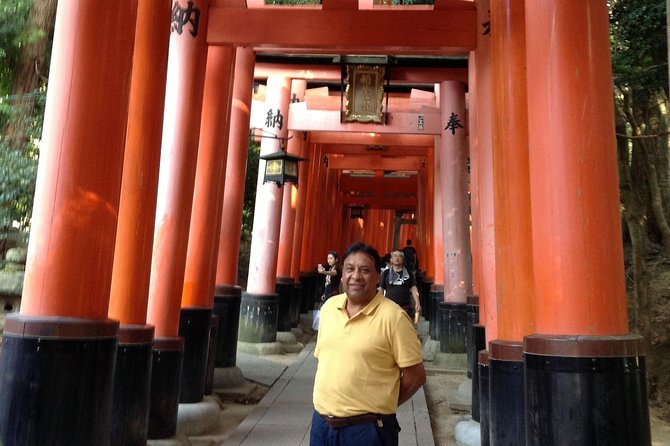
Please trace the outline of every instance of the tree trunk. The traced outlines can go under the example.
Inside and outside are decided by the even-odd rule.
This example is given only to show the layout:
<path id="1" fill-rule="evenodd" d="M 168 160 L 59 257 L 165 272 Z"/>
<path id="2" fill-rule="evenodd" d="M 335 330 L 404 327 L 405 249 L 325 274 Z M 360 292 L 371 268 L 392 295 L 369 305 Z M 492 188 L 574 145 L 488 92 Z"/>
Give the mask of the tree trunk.
<path id="1" fill-rule="evenodd" d="M 10 147 L 16 149 L 23 149 L 28 139 L 31 126 L 31 119 L 35 105 L 35 96 L 39 89 L 46 81 L 47 68 L 45 63 L 55 19 L 57 0 L 33 0 L 29 14 L 25 25 L 29 39 L 22 48 L 17 67 L 14 68 L 15 75 L 10 94 L 13 99 L 8 125 L 5 131 Z"/>
<path id="2" fill-rule="evenodd" d="M 632 282 L 633 290 L 628 302 L 629 312 L 629 320 L 633 331 L 641 333 L 645 330 L 645 320 L 649 320 L 649 312 L 647 287 L 648 277 L 646 264 L 647 252 L 647 238 L 646 211 L 647 207 L 642 198 L 648 196 L 647 192 L 643 186 L 645 182 L 645 173 L 644 164 L 640 162 L 639 149 L 629 149 L 629 139 L 617 138 L 618 167 L 621 199 L 623 206 L 623 216 L 631 241 Z M 617 115 L 617 132 L 621 135 L 626 134 L 625 127 L 622 117 Z M 632 177 L 636 178 L 635 182 L 631 181 Z"/>

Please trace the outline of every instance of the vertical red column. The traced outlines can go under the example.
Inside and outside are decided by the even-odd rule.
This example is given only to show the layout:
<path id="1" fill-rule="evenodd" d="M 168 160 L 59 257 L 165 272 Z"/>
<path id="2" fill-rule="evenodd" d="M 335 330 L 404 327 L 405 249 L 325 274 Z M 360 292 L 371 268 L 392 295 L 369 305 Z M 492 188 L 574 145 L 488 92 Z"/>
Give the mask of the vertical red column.
<path id="1" fill-rule="evenodd" d="M 304 160 L 299 169 L 299 188 L 297 189 L 296 212 L 293 244 L 291 258 L 291 276 L 297 279 L 300 274 L 300 260 L 304 236 L 304 227 L 307 191 L 310 186 L 312 181 L 309 175 L 310 162 L 311 162 L 309 150 L 310 144 L 300 136 L 301 142 L 299 156 Z"/>
<path id="2" fill-rule="evenodd" d="M 442 209 L 443 260 L 445 302 L 466 304 L 467 295 L 471 290 L 470 246 L 469 227 L 469 202 L 467 192 L 468 173 L 467 168 L 467 138 L 465 126 L 465 86 L 462 82 L 446 81 L 440 84 L 440 106 L 442 117 L 442 134 L 440 140 L 440 162 L 442 197 L 443 202 Z"/>
<path id="3" fill-rule="evenodd" d="M 442 209 L 443 204 L 442 193 L 442 177 L 441 168 L 442 156 L 440 148 L 441 146 L 441 136 L 437 135 L 435 139 L 433 170 L 434 189 L 433 198 L 433 253 L 435 268 L 434 280 L 429 293 L 429 334 L 433 340 L 438 340 L 438 315 L 439 304 L 444 301 L 444 270 L 443 247 L 444 249 L 442 226 L 443 228 Z M 437 100 L 440 101 L 439 84 L 435 86 L 438 91 Z"/>
<path id="4" fill-rule="evenodd" d="M 137 2 L 132 0 L 121 6 L 114 2 L 101 3 L 91 0 L 60 2 L 57 11 L 41 151 L 22 301 L 21 313 L 7 318 L 4 328 L 0 365 L 0 431 L 5 444 L 50 444 L 57 438 L 66 438 L 73 444 L 107 444 L 111 434 L 111 411 L 118 322 L 107 319 L 128 107 Z"/>
<path id="5" fill-rule="evenodd" d="M 213 297 L 222 214 L 227 156 L 228 150 L 231 100 L 235 59 L 235 50 L 231 47 L 214 46 L 209 48 L 208 53 L 197 165 L 197 173 L 195 185 L 182 300 L 182 307 L 212 307 Z"/>
<path id="6" fill-rule="evenodd" d="M 296 283 L 291 273 L 291 267 L 294 242 L 294 235 L 298 195 L 298 185 L 288 183 L 284 185 L 278 251 L 276 278 L 276 290 L 279 295 L 278 331 L 290 331 L 292 327 L 297 327 L 300 311 L 300 295 L 296 289 Z M 286 145 L 286 150 L 288 154 L 299 157 L 301 149 L 303 132 L 289 130 Z M 291 80 L 291 103 L 303 101 L 306 87 L 306 80 Z M 286 118 L 290 121 L 290 108 Z"/>
<path id="7" fill-rule="evenodd" d="M 477 126 L 474 130 L 474 137 L 471 144 L 473 152 L 476 152 L 479 209 L 480 213 L 480 220 L 477 225 L 479 229 L 480 273 L 480 321 L 486 328 L 486 340 L 497 339 L 495 253 L 492 152 L 492 94 L 490 64 L 491 51 L 490 26 L 490 0 L 477 0 L 479 30 L 477 46 L 475 53 L 476 82 L 474 87 L 476 91 L 475 117 Z"/>
<path id="8" fill-rule="evenodd" d="M 491 442 L 498 444 L 512 443 L 525 445 L 523 369 L 523 336 L 532 333 L 534 324 L 533 278 L 529 170 L 528 165 L 528 137 L 526 87 L 525 19 L 524 3 L 507 0 L 493 0 L 491 6 L 492 45 L 491 72 L 493 88 L 493 155 L 497 304 L 498 338 L 490 341 L 489 348 Z"/>
<path id="9" fill-rule="evenodd" d="M 260 160 L 257 188 L 247 287 L 247 292 L 242 295 L 239 338 L 241 342 L 254 343 L 268 343 L 276 341 L 278 326 L 278 298 L 275 292 L 275 282 L 277 266 L 277 258 L 283 193 L 281 187 L 274 183 L 263 183 L 266 161 Z M 267 90 L 264 110 L 265 122 L 263 129 L 260 156 L 278 152 L 288 133 L 287 125 L 288 109 L 290 98 L 290 79 L 278 76 L 269 76 L 267 80 Z"/>
<path id="10" fill-rule="evenodd" d="M 478 165 L 478 152 L 475 148 L 475 142 L 477 138 L 477 132 L 478 126 L 477 119 L 477 105 L 478 101 L 476 91 L 476 84 L 477 80 L 476 71 L 476 51 L 470 51 L 468 59 L 468 83 L 469 89 L 468 93 L 469 109 L 468 117 L 469 125 L 470 167 L 470 179 L 469 183 L 470 193 L 471 217 L 471 243 L 472 261 L 473 293 L 478 295 L 480 288 L 480 278 L 482 261 L 480 251 L 481 247 L 480 238 L 480 230 L 479 223 L 481 219 L 481 212 L 479 198 Z"/>
<path id="11" fill-rule="evenodd" d="M 125 441 L 137 444 L 146 443 L 148 425 L 152 350 L 154 327 L 145 324 L 146 319 L 159 167 L 171 12 L 170 3 L 163 0 L 139 0 L 129 106 L 122 182 L 108 317 L 121 321 L 115 370 L 114 387 L 112 444 Z"/>
<path id="12" fill-rule="evenodd" d="M 440 85 L 441 134 L 439 147 L 442 197 L 443 270 L 444 274 L 444 302 L 438 303 L 438 311 L 440 320 L 438 336 L 441 352 L 466 353 L 466 307 L 467 297 L 471 290 L 470 243 L 469 225 L 468 172 L 467 160 L 468 154 L 465 114 L 465 86 L 462 82 L 450 81 L 442 81 Z"/>
<path id="13" fill-rule="evenodd" d="M 183 289 L 187 247 L 196 170 L 207 52 L 206 40 L 209 4 L 208 0 L 183 1 L 175 0 L 173 4 L 167 75 L 166 97 L 156 212 L 156 216 L 147 317 L 147 322 L 155 326 L 154 359 L 152 370 L 152 381 L 149 439 L 160 439 L 173 437 L 176 433 L 176 427 L 183 349 L 183 340 L 178 336 L 181 298 Z"/>
<path id="14" fill-rule="evenodd" d="M 208 360 L 216 268 L 223 203 L 225 172 L 228 146 L 229 121 L 235 53 L 232 47 L 214 46 L 208 50 L 195 184 L 184 279 L 179 328 L 179 334 L 185 341 L 180 403 L 197 403 L 202 401 L 207 380 Z M 212 407 L 204 404 L 202 409 Z"/>
<path id="15" fill-rule="evenodd" d="M 306 272 L 314 272 L 319 259 L 315 244 L 320 228 L 317 219 L 320 208 L 320 196 L 325 186 L 325 175 L 327 171 L 328 156 L 323 153 L 321 145 L 315 145 L 310 162 L 310 186 L 307 192 L 306 203 L 305 220 L 304 225 L 307 230 L 305 236 L 301 253 L 301 271 Z"/>
<path id="16" fill-rule="evenodd" d="M 527 444 L 545 444 L 549 441 L 582 444 L 596 443 L 650 444 L 649 426 L 645 380 L 645 363 L 640 337 L 628 333 L 616 160 L 607 4 L 600 1 L 529 0 L 526 5 L 526 26 L 528 101 L 529 157 L 533 230 L 533 261 L 536 301 L 536 334 L 525 337 Z M 581 420 L 577 425 L 567 422 L 568 418 Z"/>
<path id="17" fill-rule="evenodd" d="M 237 48 L 236 56 L 232 105 L 231 111 L 225 186 L 223 203 L 223 215 L 219 240 L 219 251 L 217 263 L 216 285 L 235 285 L 237 281 L 238 262 L 246 172 L 246 165 L 249 141 L 249 127 L 255 56 L 253 50 L 249 48 Z"/>
<path id="18" fill-rule="evenodd" d="M 469 86 L 473 101 L 473 112 L 470 116 L 472 127 L 470 144 L 471 154 L 471 168 L 473 187 L 473 226 L 474 238 L 477 242 L 477 258 L 472 259 L 477 268 L 477 274 L 479 314 L 479 325 L 475 327 L 478 342 L 475 348 L 478 352 L 478 379 L 481 383 L 479 397 L 475 395 L 473 381 L 473 400 L 480 402 L 480 418 L 482 444 L 489 442 L 489 372 L 487 347 L 490 340 L 497 338 L 497 313 L 495 263 L 495 242 L 494 219 L 492 150 L 492 91 L 490 67 L 491 55 L 491 41 L 490 0 L 474 0 L 477 7 L 477 47 L 474 53 L 474 63 L 470 63 L 471 70 L 474 74 L 474 81 Z"/>
<path id="19" fill-rule="evenodd" d="M 230 113 L 230 126 L 228 138 L 228 152 L 225 177 L 225 183 L 218 249 L 213 312 L 218 318 L 218 322 L 213 387 L 220 388 L 239 385 L 244 382 L 241 370 L 236 365 L 236 360 L 241 294 L 241 288 L 237 285 L 238 263 L 240 244 L 249 138 L 249 128 L 255 57 L 253 49 L 240 47 L 236 49 L 232 105 Z"/>

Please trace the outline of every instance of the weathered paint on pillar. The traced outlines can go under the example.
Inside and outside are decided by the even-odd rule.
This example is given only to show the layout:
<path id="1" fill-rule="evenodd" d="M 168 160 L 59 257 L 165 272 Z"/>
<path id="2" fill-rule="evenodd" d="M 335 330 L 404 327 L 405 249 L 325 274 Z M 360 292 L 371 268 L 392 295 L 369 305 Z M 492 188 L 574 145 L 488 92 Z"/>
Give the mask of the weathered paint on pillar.
<path id="1" fill-rule="evenodd" d="M 156 327 L 155 337 L 176 337 L 178 332 L 180 309 L 196 168 L 207 50 L 206 40 L 209 0 L 196 0 L 187 2 L 174 1 L 174 8 L 181 8 L 183 14 L 173 14 L 168 62 L 166 98 L 154 238 L 147 321 Z"/>
<path id="2" fill-rule="evenodd" d="M 536 296 L 536 332 L 589 335 L 605 335 L 624 334 L 628 331 L 615 145 L 611 69 L 608 34 L 608 16 L 606 3 L 599 1 L 567 2 L 559 0 L 528 1 L 527 4 L 526 38 L 528 67 L 528 115 L 534 268 Z M 557 50 L 547 52 L 549 46 Z"/>
<path id="3" fill-rule="evenodd" d="M 294 228 L 295 230 L 298 196 L 298 189 L 295 184 L 289 183 L 284 186 L 283 191 L 283 199 L 278 254 L 277 277 L 291 277 L 291 269 L 294 240 Z M 296 156 L 300 156 L 302 142 L 303 132 L 288 130 L 287 153 Z M 291 103 L 298 101 L 304 101 L 304 95 L 306 87 L 306 80 L 292 80 L 291 85 Z M 299 163 L 299 171 L 305 167 L 303 163 Z"/>
<path id="4" fill-rule="evenodd" d="M 260 294 L 267 295 L 274 294 L 282 203 L 283 190 L 274 183 L 263 183 L 263 174 L 265 167 L 265 161 L 260 159 L 250 256 L 247 292 L 253 294 Z M 266 118 L 260 152 L 261 156 L 280 151 L 280 138 L 286 138 L 288 131 L 287 126 L 288 108 L 290 97 L 290 79 L 277 76 L 269 76 L 267 82 L 267 90 L 264 111 Z"/>
<path id="5" fill-rule="evenodd" d="M 146 318 L 158 181 L 167 65 L 169 41 L 170 5 L 163 0 L 139 0 L 137 26 L 135 39 L 130 98 L 121 190 L 108 317 L 118 320 L 123 324 L 145 324 Z"/>
<path id="6" fill-rule="evenodd" d="M 478 127 L 477 122 L 476 103 L 477 105 L 476 84 L 476 65 L 475 63 L 476 55 L 475 51 L 470 51 L 468 59 L 468 81 L 469 89 L 468 93 L 469 107 L 469 128 L 470 180 L 471 228 L 471 247 L 472 261 L 473 293 L 479 295 L 480 285 L 480 278 L 482 266 L 479 222 L 481 213 L 479 199 L 478 164 L 478 151 L 474 149 L 474 143 Z"/>
<path id="7" fill-rule="evenodd" d="M 37 179 L 21 309 L 22 316 L 61 316 L 103 320 L 107 318 L 123 161 L 137 2 L 133 1 L 122 8 L 115 4 L 80 1 L 71 1 L 58 6 L 44 123 L 42 147 Z"/>
<path id="8" fill-rule="evenodd" d="M 522 341 L 524 336 L 534 332 L 532 232 L 530 200 L 530 184 L 528 160 L 528 120 L 526 94 L 525 14 L 523 2 L 500 0 L 492 3 L 491 18 L 496 32 L 492 34 L 492 79 L 494 96 L 493 143 L 494 197 L 498 318 L 498 338 L 510 341 Z"/>
<path id="9" fill-rule="evenodd" d="M 249 140 L 249 128 L 255 57 L 252 48 L 236 48 L 234 83 L 230 117 L 230 125 L 226 168 L 222 218 L 219 239 L 216 278 L 216 284 L 225 284 L 232 285 L 237 283 L 238 262 L 245 188 L 246 168 Z"/>
<path id="10" fill-rule="evenodd" d="M 444 285 L 443 239 L 442 228 L 443 223 L 442 218 L 442 184 L 441 161 L 442 156 L 439 148 L 441 147 L 441 136 L 435 136 L 435 147 L 433 151 L 433 180 L 434 184 L 433 191 L 433 253 L 435 268 L 434 280 L 433 283 L 437 285 Z M 439 84 L 435 86 L 439 90 Z M 440 96 L 438 95 L 438 101 Z"/>
<path id="11" fill-rule="evenodd" d="M 472 151 L 476 153 L 476 176 L 478 184 L 478 198 L 480 214 L 480 220 L 477 225 L 479 229 L 479 250 L 481 266 L 479 297 L 480 307 L 480 323 L 486 326 L 486 342 L 497 338 L 497 311 L 495 265 L 495 249 L 493 185 L 492 150 L 492 93 L 490 69 L 490 55 L 491 51 L 490 30 L 490 0 L 476 0 L 479 29 L 475 61 L 476 77 L 475 85 L 470 86 L 475 89 L 476 103 L 474 107 L 476 116 L 476 127 L 472 133 L 474 137 L 471 143 Z"/>
<path id="12" fill-rule="evenodd" d="M 433 215 L 434 203 L 434 150 L 432 147 L 427 150 L 426 161 L 426 169 L 422 172 L 419 189 L 423 202 L 422 212 L 418 215 L 421 222 L 421 228 L 420 242 L 424 245 L 422 258 L 419 265 L 425 274 L 425 278 L 430 279 L 432 284 L 435 274 L 435 266 L 433 252 L 434 252 L 433 245 L 434 223 Z"/>
<path id="13" fill-rule="evenodd" d="M 202 307 L 211 308 L 213 304 L 216 267 L 222 214 L 228 144 L 230 107 L 233 83 L 235 52 L 234 47 L 211 46 L 208 51 L 196 175 L 181 307 Z"/>
<path id="14" fill-rule="evenodd" d="M 440 162 L 442 197 L 442 215 L 444 290 L 445 302 L 466 303 L 467 297 L 471 292 L 470 244 L 469 227 L 469 203 L 467 191 L 468 174 L 467 159 L 468 154 L 465 115 L 465 86 L 463 82 L 445 81 L 440 83 L 440 108 L 442 116 L 442 134 L 440 140 Z"/>

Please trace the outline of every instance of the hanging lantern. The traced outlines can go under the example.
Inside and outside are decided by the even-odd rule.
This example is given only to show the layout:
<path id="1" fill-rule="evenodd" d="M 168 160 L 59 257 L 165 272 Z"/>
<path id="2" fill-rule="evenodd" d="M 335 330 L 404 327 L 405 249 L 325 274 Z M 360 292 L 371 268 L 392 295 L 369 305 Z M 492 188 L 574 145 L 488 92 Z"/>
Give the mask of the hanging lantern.
<path id="1" fill-rule="evenodd" d="M 263 184 L 267 182 L 274 182 L 279 187 L 288 182 L 295 184 L 296 188 L 298 185 L 298 162 L 304 159 L 290 154 L 289 154 L 282 150 L 258 157 L 266 161 L 264 173 Z"/>

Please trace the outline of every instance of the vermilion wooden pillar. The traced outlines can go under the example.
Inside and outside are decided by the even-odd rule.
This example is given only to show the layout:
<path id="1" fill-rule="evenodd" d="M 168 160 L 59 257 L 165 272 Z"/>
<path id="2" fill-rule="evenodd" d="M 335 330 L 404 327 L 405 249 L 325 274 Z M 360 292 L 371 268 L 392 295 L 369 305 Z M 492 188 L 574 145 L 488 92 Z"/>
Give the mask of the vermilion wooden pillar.
<path id="1" fill-rule="evenodd" d="M 491 68 L 493 88 L 493 155 L 497 304 L 498 338 L 490 341 L 489 371 L 490 375 L 490 418 L 491 440 L 492 444 L 525 444 L 523 370 L 523 337 L 534 331 L 534 305 L 529 171 L 528 162 L 528 135 L 526 89 L 525 18 L 524 3 L 507 0 L 491 0 L 492 47 Z"/>
<path id="2" fill-rule="evenodd" d="M 435 277 L 435 265 L 433 241 L 434 229 L 434 180 L 434 158 L 435 150 L 431 147 L 427 149 L 426 158 L 426 163 L 427 167 L 423 173 L 421 192 L 424 197 L 424 209 L 422 217 L 425 220 L 423 232 L 421 239 L 424 246 L 424 259 L 422 269 L 424 270 L 426 282 L 432 284 Z"/>
<path id="3" fill-rule="evenodd" d="M 299 182 L 300 186 L 297 190 L 297 196 L 296 213 L 293 245 L 291 259 L 291 275 L 296 283 L 300 283 L 300 313 L 308 313 L 311 309 L 311 301 L 313 294 L 313 273 L 307 272 L 303 273 L 300 268 L 303 243 L 306 238 L 305 224 L 307 204 L 306 201 L 308 188 L 312 186 L 312 177 L 309 175 L 310 163 L 312 155 L 309 153 L 312 146 L 306 138 L 308 134 L 305 134 L 305 138 L 301 138 L 300 151 L 300 157 L 304 159 L 299 170 Z"/>
<path id="4" fill-rule="evenodd" d="M 216 285 L 235 285 L 237 281 L 238 260 L 246 173 L 246 164 L 249 141 L 249 125 L 255 56 L 252 49 L 239 47 L 236 51 L 235 71 L 228 146 L 229 150 L 227 159 L 223 214 L 221 229 L 217 266 Z"/>
<path id="5" fill-rule="evenodd" d="M 302 192 L 305 194 L 304 205 L 304 215 L 302 219 L 302 229 L 300 253 L 299 260 L 300 280 L 303 287 L 303 292 L 306 296 L 305 300 L 308 311 L 314 308 L 315 301 L 318 297 L 318 276 L 316 270 L 316 264 L 319 263 L 312 248 L 317 227 L 314 223 L 317 201 L 315 198 L 321 190 L 319 186 L 322 178 L 324 157 L 320 144 L 313 144 L 310 142 L 306 148 L 308 161 L 303 163 L 302 170 L 308 171 L 308 184 L 306 190 Z"/>
<path id="6" fill-rule="evenodd" d="M 5 323 L 0 361 L 0 443 L 7 445 L 49 444 L 66 437 L 71 444 L 109 444 L 112 417 L 111 412 L 118 323 L 107 318 L 123 159 L 137 2 L 131 0 L 121 7 L 114 2 L 101 3 L 93 0 L 73 0 L 58 4 L 40 158 L 32 220 L 32 227 L 20 314 L 9 316 Z"/>
<path id="7" fill-rule="evenodd" d="M 243 382 L 242 373 L 236 365 L 236 360 L 241 294 L 241 289 L 237 284 L 238 261 L 241 231 L 249 137 L 249 127 L 255 56 L 252 48 L 236 48 L 235 69 L 230 123 L 223 206 L 218 251 L 214 305 L 214 313 L 219 319 L 215 365 L 214 386 L 218 388 L 238 385 Z"/>
<path id="8" fill-rule="evenodd" d="M 607 4 L 596 0 L 569 2 L 558 0 L 531 0 L 526 3 L 526 35 L 527 54 L 529 153 L 533 231 L 533 249 L 536 302 L 536 334 L 525 337 L 527 444 L 533 445 L 551 442 L 579 444 L 611 443 L 647 445 L 651 443 L 645 383 L 645 361 L 640 337 L 628 333 L 614 129 L 612 87 Z"/>
<path id="9" fill-rule="evenodd" d="M 441 145 L 441 136 L 436 136 L 433 161 L 433 177 L 434 181 L 433 196 L 433 253 L 435 268 L 434 280 L 429 293 L 429 334 L 433 340 L 438 340 L 439 318 L 439 304 L 444 301 L 444 288 L 443 235 L 442 228 L 443 224 L 442 213 L 442 174 L 441 170 L 442 154 L 440 149 Z M 439 93 L 439 83 L 435 86 L 438 92 L 437 99 L 439 101 L 441 97 Z"/>
<path id="10" fill-rule="evenodd" d="M 469 87 L 472 105 L 470 141 L 473 218 L 473 238 L 477 243 L 477 248 L 472 251 L 478 255 L 472 259 L 476 272 L 479 309 L 479 323 L 475 328 L 475 332 L 479 333 L 484 345 L 476 346 L 486 348 L 490 340 L 497 338 L 497 314 L 495 264 L 495 249 L 492 150 L 492 120 L 493 112 L 490 64 L 491 60 L 491 37 L 490 0 L 474 0 L 477 7 L 477 47 L 474 53 L 474 62 L 470 61 L 471 81 Z M 481 443 L 485 446 L 489 444 L 488 382 L 489 378 L 488 351 L 484 350 L 478 356 L 478 363 L 479 397 L 473 395 L 480 403 Z"/>
<path id="11" fill-rule="evenodd" d="M 495 252 L 492 152 L 492 116 L 493 112 L 490 64 L 491 52 L 489 0 L 476 0 L 478 15 L 479 32 L 475 57 L 475 84 L 469 87 L 475 91 L 474 117 L 476 126 L 471 133 L 471 147 L 476 165 L 472 165 L 473 181 L 477 181 L 479 220 L 473 224 L 478 231 L 479 248 L 480 280 L 479 285 L 480 321 L 486 328 L 486 340 L 497 339 Z"/>
<path id="12" fill-rule="evenodd" d="M 296 291 L 296 283 L 291 274 L 291 266 L 294 241 L 294 232 L 296 219 L 297 199 L 298 192 L 297 185 L 288 182 L 283 188 L 283 202 L 281 210 L 281 217 L 276 276 L 276 291 L 279 295 L 278 320 L 278 331 L 290 332 L 291 327 L 296 327 L 299 317 L 300 296 Z M 286 143 L 286 152 L 294 156 L 300 156 L 303 132 L 295 131 L 288 131 L 288 139 Z M 291 80 L 291 103 L 304 100 L 306 80 Z M 290 119 L 290 107 L 286 125 Z"/>
<path id="13" fill-rule="evenodd" d="M 179 333 L 185 342 L 180 399 L 180 403 L 197 403 L 202 401 L 205 392 L 216 269 L 222 213 L 228 143 L 230 109 L 235 57 L 235 51 L 233 47 L 211 46 L 208 51 L 196 175 L 182 298 Z"/>
<path id="14" fill-rule="evenodd" d="M 120 321 L 114 387 L 113 418 L 111 445 L 146 444 L 148 427 L 152 350 L 154 327 L 146 324 L 146 318 L 159 166 L 169 39 L 171 4 L 163 0 L 139 0 L 136 30 L 122 182 L 108 317 Z"/>
<path id="15" fill-rule="evenodd" d="M 275 282 L 277 266 L 277 259 L 283 190 L 274 183 L 263 183 L 263 174 L 266 162 L 261 160 L 259 166 L 259 170 L 250 256 L 247 291 L 243 293 L 241 307 L 239 341 L 257 343 L 275 342 L 277 329 L 277 295 L 275 291 Z M 267 82 L 267 90 L 264 111 L 265 121 L 261 146 L 261 156 L 280 151 L 280 142 L 287 136 L 288 108 L 290 97 L 290 79 L 277 76 L 269 76 Z"/>
<path id="16" fill-rule="evenodd" d="M 149 439 L 159 439 L 173 437 L 176 433 L 176 427 L 183 349 L 183 339 L 178 337 L 180 310 L 196 169 L 207 51 L 206 39 L 209 4 L 208 0 L 183 1 L 177 0 L 173 5 L 167 75 L 166 100 L 164 118 L 160 168 L 147 318 L 147 322 L 155 326 L 154 359 L 152 374 L 152 388 L 149 427 Z"/>
<path id="17" fill-rule="evenodd" d="M 466 307 L 467 297 L 471 292 L 470 240 L 469 227 L 469 203 L 467 191 L 468 174 L 467 159 L 468 154 L 465 109 L 465 86 L 463 82 L 445 81 L 440 83 L 440 109 L 441 113 L 440 162 L 442 201 L 443 266 L 444 276 L 444 302 L 440 303 L 438 309 L 441 321 L 439 337 L 442 352 L 459 353 L 466 353 Z"/>

